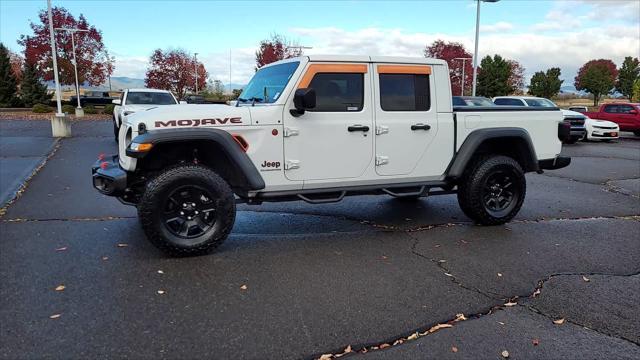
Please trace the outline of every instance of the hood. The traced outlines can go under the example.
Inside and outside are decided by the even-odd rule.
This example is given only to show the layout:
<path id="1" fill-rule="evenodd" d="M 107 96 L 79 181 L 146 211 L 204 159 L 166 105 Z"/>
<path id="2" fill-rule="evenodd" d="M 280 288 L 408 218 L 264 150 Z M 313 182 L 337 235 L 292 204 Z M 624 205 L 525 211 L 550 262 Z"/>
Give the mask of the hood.
<path id="1" fill-rule="evenodd" d="M 562 112 L 565 117 L 569 116 L 572 117 L 586 117 L 587 116 L 579 112 L 569 110 L 561 109 Z"/>
<path id="2" fill-rule="evenodd" d="M 156 105 L 148 104 L 150 105 L 138 104 L 130 104 L 132 105 L 127 105 L 123 106 L 123 111 L 136 112 L 143 111 L 154 108 L 160 106 L 168 106 L 166 105 Z"/>
<path id="3" fill-rule="evenodd" d="M 616 127 L 619 125 L 615 123 L 610 121 L 603 120 L 599 120 L 588 118 L 584 122 L 590 125 L 594 125 L 608 127 Z"/>
<path id="4" fill-rule="evenodd" d="M 136 112 L 126 117 L 126 122 L 132 126 L 137 126 L 138 123 L 144 122 L 148 130 L 171 128 L 210 127 L 239 126 L 250 125 L 251 121 L 250 110 L 246 107 L 235 107 L 226 105 L 216 104 L 207 105 L 203 104 L 186 104 L 188 105 L 168 106 L 158 106 L 145 111 Z"/>

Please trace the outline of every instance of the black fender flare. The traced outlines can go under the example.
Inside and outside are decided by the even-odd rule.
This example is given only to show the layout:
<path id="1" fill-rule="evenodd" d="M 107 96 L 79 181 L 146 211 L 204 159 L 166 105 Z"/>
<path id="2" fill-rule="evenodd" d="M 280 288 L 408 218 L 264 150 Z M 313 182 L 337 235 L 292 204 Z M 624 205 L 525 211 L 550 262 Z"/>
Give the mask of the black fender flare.
<path id="1" fill-rule="evenodd" d="M 447 171 L 447 178 L 452 179 L 460 178 L 479 148 L 488 140 L 507 139 L 519 139 L 525 146 L 514 150 L 518 151 L 521 158 L 524 162 L 523 170 L 526 172 L 539 171 L 539 166 L 537 156 L 529 133 L 524 128 L 509 127 L 504 128 L 486 128 L 475 130 L 469 134 L 454 157 Z"/>
<path id="2" fill-rule="evenodd" d="M 196 141 L 210 141 L 216 143 L 224 153 L 231 163 L 235 171 L 239 172 L 243 181 L 242 188 L 245 190 L 259 190 L 264 189 L 265 183 L 262 177 L 247 154 L 243 151 L 239 145 L 229 132 L 213 128 L 181 128 L 179 129 L 151 130 L 135 137 L 132 142 L 141 143 L 149 143 L 153 144 L 152 149 L 148 152 L 137 152 L 133 151 L 128 147 L 126 151 L 128 156 L 141 159 L 153 152 L 154 148 L 161 144 L 180 143 L 186 143 Z"/>

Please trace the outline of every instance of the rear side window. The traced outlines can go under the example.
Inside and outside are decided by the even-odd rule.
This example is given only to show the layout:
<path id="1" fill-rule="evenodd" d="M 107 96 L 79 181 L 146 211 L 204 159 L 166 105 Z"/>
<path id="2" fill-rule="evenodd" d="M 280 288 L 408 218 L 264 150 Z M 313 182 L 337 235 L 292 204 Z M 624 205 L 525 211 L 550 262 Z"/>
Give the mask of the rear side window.
<path id="1" fill-rule="evenodd" d="M 616 105 L 610 105 L 605 107 L 604 112 L 611 113 L 618 113 L 618 106 Z"/>
<path id="2" fill-rule="evenodd" d="M 430 107 L 429 75 L 423 74 L 379 74 L 380 92 L 380 101 L 382 110 L 387 111 L 428 111 Z"/>
<path id="3" fill-rule="evenodd" d="M 632 106 L 628 105 L 619 105 L 618 108 L 618 112 L 621 113 L 628 113 L 635 109 Z"/>
<path id="4" fill-rule="evenodd" d="M 492 101 L 497 105 L 516 106 L 524 106 L 523 102 L 522 101 L 518 99 L 503 98 L 499 98 Z"/>
<path id="5" fill-rule="evenodd" d="M 364 74 L 360 73 L 318 73 L 313 78 L 308 87 L 315 89 L 316 95 L 316 107 L 308 111 L 325 112 L 353 112 L 362 110 L 363 106 L 364 92 Z"/>

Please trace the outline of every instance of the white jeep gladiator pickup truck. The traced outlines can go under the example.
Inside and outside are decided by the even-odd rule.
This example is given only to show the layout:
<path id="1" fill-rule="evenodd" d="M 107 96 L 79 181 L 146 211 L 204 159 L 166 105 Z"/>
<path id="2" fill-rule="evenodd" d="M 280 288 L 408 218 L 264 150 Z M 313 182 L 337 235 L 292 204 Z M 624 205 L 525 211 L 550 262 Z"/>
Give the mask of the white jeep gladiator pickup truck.
<path id="1" fill-rule="evenodd" d="M 433 59 L 366 56 L 312 56 L 284 60 L 263 67 L 257 72 L 234 105 L 198 105 L 168 106 L 132 114 L 124 118 L 119 133 L 119 154 L 98 160 L 92 168 L 94 187 L 102 193 L 119 198 L 123 203 L 136 206 L 143 229 L 151 243 L 172 255 L 194 255 L 211 251 L 225 240 L 233 227 L 237 201 L 255 205 L 267 201 L 302 200 L 314 204 L 338 201 L 349 195 L 376 194 L 407 198 L 456 193 L 462 211 L 477 223 L 487 225 L 502 224 L 512 219 L 522 206 L 526 191 L 525 173 L 566 167 L 572 159 L 560 156 L 562 139 L 570 135 L 558 108 L 516 107 L 453 107 L 447 65 L 444 61 Z"/>

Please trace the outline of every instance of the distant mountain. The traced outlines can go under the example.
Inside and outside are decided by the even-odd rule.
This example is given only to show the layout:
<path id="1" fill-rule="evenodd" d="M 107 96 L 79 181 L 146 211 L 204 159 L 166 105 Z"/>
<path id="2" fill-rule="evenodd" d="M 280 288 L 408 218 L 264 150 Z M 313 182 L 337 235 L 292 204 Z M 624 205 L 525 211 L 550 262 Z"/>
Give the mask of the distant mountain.
<path id="1" fill-rule="evenodd" d="M 130 88 L 145 88 L 144 79 L 125 77 L 111 77 L 111 91 L 117 91 Z M 81 89 L 94 90 L 102 90 L 106 91 L 109 90 L 109 82 L 107 82 L 99 86 L 89 86 L 85 84 L 81 85 Z M 242 89 L 246 84 L 231 83 L 231 89 Z M 62 85 L 63 90 L 73 90 L 75 86 L 69 85 Z M 55 87 L 53 80 L 46 83 L 49 89 L 54 89 Z M 225 92 L 229 92 L 229 84 L 224 84 Z"/>
<path id="2" fill-rule="evenodd" d="M 560 91 L 560 93 L 569 94 L 574 94 L 582 96 L 587 95 L 587 93 L 583 91 L 579 91 L 572 85 L 564 85 L 566 86 L 561 86 Z"/>

